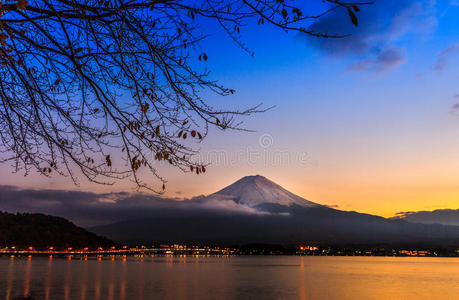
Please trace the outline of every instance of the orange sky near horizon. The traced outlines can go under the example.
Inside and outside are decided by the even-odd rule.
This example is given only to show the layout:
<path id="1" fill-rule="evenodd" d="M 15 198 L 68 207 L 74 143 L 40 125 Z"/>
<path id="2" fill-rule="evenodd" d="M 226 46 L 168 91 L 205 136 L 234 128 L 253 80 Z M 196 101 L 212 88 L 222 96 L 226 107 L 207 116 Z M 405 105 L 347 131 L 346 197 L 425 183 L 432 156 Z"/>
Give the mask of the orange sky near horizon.
<path id="1" fill-rule="evenodd" d="M 213 164 L 204 175 L 187 174 L 167 167 L 161 169 L 169 181 L 165 195 L 169 197 L 186 198 L 216 192 L 244 176 L 257 174 L 262 175 L 301 197 L 320 204 L 328 205 L 342 210 L 373 214 L 385 217 L 393 217 L 397 212 L 441 209 L 448 208 L 455 209 L 459 208 L 459 184 L 452 175 L 459 167 L 459 162 L 449 163 L 446 156 L 439 160 L 415 164 L 407 159 L 402 162 L 388 161 L 380 157 L 380 163 L 366 164 L 369 157 L 350 157 L 347 163 L 331 160 L 327 161 L 311 157 L 305 164 L 293 162 L 275 166 L 254 161 L 253 164 L 247 162 L 247 158 L 242 155 L 239 161 L 221 165 Z M 55 178 L 49 179 L 33 175 L 25 178 L 19 174 L 8 174 L 3 170 L 0 184 L 15 185 L 25 188 L 46 189 L 65 189 L 98 192 L 135 191 L 134 186 L 128 181 L 117 182 L 113 187 L 84 183 L 79 187 L 70 183 L 64 178 Z M 254 152 L 259 151 L 269 156 L 270 150 L 253 148 Z M 272 152 L 281 151 L 272 149 Z"/>

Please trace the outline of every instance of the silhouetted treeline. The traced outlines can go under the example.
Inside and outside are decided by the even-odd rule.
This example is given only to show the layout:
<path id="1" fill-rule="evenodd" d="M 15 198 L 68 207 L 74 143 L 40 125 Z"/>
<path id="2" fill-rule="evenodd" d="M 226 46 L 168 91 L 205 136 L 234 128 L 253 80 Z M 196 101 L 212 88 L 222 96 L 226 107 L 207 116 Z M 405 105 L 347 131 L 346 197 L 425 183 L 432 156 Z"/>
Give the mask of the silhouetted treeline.
<path id="1" fill-rule="evenodd" d="M 21 248 L 33 247 L 36 249 L 44 249 L 52 246 L 56 249 L 62 249 L 70 247 L 77 249 L 87 247 L 92 248 L 112 246 L 114 243 L 108 239 L 89 232 L 82 228 L 63 218 L 41 214 L 31 213 L 23 213 L 13 214 L 0 211 L 0 248 L 5 246 Z"/>

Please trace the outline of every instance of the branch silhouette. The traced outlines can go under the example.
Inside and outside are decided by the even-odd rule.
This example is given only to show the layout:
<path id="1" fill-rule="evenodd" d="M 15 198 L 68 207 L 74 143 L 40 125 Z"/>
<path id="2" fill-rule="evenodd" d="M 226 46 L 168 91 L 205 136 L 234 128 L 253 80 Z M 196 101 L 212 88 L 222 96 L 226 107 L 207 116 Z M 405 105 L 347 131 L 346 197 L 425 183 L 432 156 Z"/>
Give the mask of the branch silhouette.
<path id="1" fill-rule="evenodd" d="M 297 1 L 270 0 L 205 0 L 199 1 L 159 0 L 149 1 L 123 0 L 109 1 L 87 0 L 20 0 L 16 1 L 0 1 L 0 116 L 1 162 L 11 162 L 14 171 L 24 171 L 26 175 L 33 169 L 46 176 L 56 173 L 69 177 L 78 185 L 81 175 L 90 181 L 102 184 L 112 184 L 120 179 L 129 178 L 140 188 L 147 188 L 159 193 L 164 190 L 166 181 L 157 170 L 162 161 L 186 172 L 202 173 L 206 171 L 206 164 L 192 160 L 197 151 L 187 139 L 199 143 L 207 134 L 210 127 L 223 129 L 246 130 L 239 121 L 239 116 L 247 116 L 268 110 L 260 105 L 243 110 L 223 110 L 209 106 L 202 96 L 204 90 L 222 96 L 233 95 L 235 90 L 221 85 L 209 77 L 209 71 L 196 71 L 196 59 L 204 64 L 209 56 L 200 44 L 207 34 L 202 24 L 206 20 L 215 21 L 243 50 L 251 52 L 242 41 L 241 28 L 252 21 L 262 25 L 266 23 L 286 31 L 297 31 L 320 38 L 341 37 L 308 30 L 307 23 L 340 9 L 348 10 L 352 23 L 357 24 L 355 13 L 371 2 L 353 2 L 329 1 L 325 10 L 314 15 L 306 15 L 294 5 Z M 157 184 L 146 183 L 143 168 L 159 180 Z"/>

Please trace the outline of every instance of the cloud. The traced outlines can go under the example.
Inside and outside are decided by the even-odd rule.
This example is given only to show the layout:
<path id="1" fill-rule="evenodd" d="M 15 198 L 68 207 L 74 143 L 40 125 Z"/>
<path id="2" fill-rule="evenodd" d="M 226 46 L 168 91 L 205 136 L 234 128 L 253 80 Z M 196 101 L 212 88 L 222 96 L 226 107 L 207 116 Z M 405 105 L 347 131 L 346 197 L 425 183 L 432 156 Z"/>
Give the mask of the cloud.
<path id="1" fill-rule="evenodd" d="M 399 212 L 395 213 L 395 217 L 393 218 L 400 218 L 400 219 L 404 218 L 408 216 L 417 213 L 414 211 L 402 211 L 404 212 Z"/>
<path id="2" fill-rule="evenodd" d="M 74 222 L 78 225 L 86 227 L 108 224 L 116 222 L 150 217 L 159 211 L 164 210 L 187 214 L 192 211 L 213 211 L 228 214 L 267 214 L 244 205 L 238 204 L 233 201 L 216 201 L 208 200 L 203 196 L 185 200 L 173 198 L 165 198 L 151 194 L 122 192 L 114 193 L 99 193 L 60 190 L 47 190 L 21 189 L 15 186 L 0 186 L 0 209 L 12 213 L 21 212 L 44 213 L 64 217 Z"/>
<path id="3" fill-rule="evenodd" d="M 443 72 L 443 71 L 448 65 L 453 57 L 459 54 L 459 46 L 457 43 L 453 43 L 447 48 L 443 50 L 437 55 L 437 59 L 435 64 L 432 68 L 439 73 Z"/>
<path id="4" fill-rule="evenodd" d="M 346 70 L 353 71 L 368 71 L 383 72 L 390 69 L 395 68 L 406 61 L 406 57 L 402 49 L 395 47 L 384 49 L 373 58 L 365 59 L 356 62 L 349 66 Z"/>
<path id="5" fill-rule="evenodd" d="M 330 208 L 337 209 L 339 208 L 339 205 L 335 204 L 331 204 L 333 205 L 324 205 Z"/>
<path id="6" fill-rule="evenodd" d="M 456 103 L 452 105 L 450 110 L 450 114 L 455 114 L 453 115 L 457 114 L 458 111 L 459 113 L 459 103 Z"/>
<path id="7" fill-rule="evenodd" d="M 359 21 L 359 26 L 355 27 L 350 21 L 347 12 L 343 10 L 338 10 L 312 24 L 310 29 L 318 32 L 341 35 L 351 34 L 351 36 L 337 39 L 320 39 L 304 36 L 308 43 L 324 55 L 349 59 L 353 61 L 347 70 L 356 71 L 374 71 L 379 72 L 395 68 L 407 60 L 403 46 L 403 39 L 429 34 L 437 25 L 435 14 L 435 0 L 386 0 L 384 1 L 377 1 L 372 5 L 362 6 L 360 12 L 356 13 Z"/>

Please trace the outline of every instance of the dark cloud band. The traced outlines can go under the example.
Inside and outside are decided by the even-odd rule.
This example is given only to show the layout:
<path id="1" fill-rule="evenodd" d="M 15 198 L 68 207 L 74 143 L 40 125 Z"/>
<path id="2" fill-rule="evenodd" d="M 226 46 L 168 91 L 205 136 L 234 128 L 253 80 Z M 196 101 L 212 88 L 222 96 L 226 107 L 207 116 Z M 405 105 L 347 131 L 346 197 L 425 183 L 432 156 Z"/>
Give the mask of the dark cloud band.
<path id="1" fill-rule="evenodd" d="M 360 25 L 356 27 L 349 22 L 348 16 L 345 11 L 337 11 L 316 22 L 309 28 L 314 31 L 340 35 L 351 35 L 345 38 L 333 39 L 313 39 L 306 36 L 302 36 L 310 45 L 326 56 L 343 57 L 353 61 L 347 70 L 354 71 L 371 71 L 382 72 L 400 65 L 407 59 L 404 49 L 400 44 L 400 39 L 409 34 L 424 34 L 434 29 L 437 24 L 435 13 L 435 1 L 429 0 L 418 1 L 414 0 L 383 0 L 362 8 L 357 14 Z"/>

